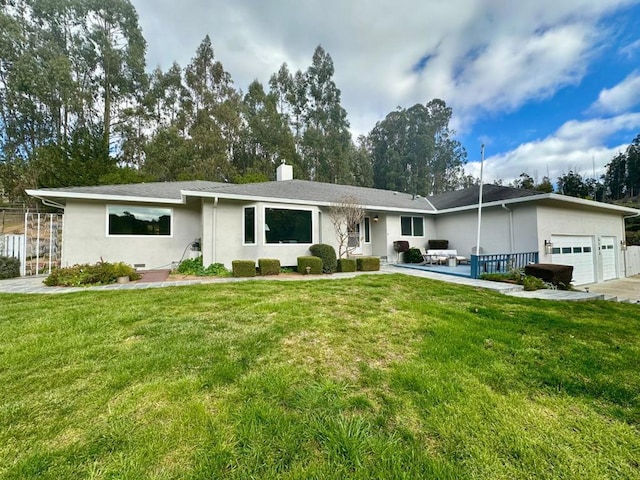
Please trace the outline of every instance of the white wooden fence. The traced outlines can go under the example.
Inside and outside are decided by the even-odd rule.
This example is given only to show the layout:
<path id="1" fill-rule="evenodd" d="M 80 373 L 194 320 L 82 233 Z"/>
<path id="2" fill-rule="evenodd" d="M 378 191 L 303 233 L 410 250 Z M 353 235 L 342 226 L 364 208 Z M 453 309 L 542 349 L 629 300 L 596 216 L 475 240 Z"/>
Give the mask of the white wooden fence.
<path id="1" fill-rule="evenodd" d="M 11 257 L 16 258 L 20 260 L 21 275 L 24 275 L 24 266 L 26 262 L 26 236 L 23 234 L 9 234 L 5 235 L 0 235 L 0 256 Z"/>
<path id="2" fill-rule="evenodd" d="M 51 213 L 34 213 L 26 212 L 24 216 L 24 234 L 0 234 L 0 256 L 8 256 L 20 259 L 20 272 L 22 276 L 31 275 L 47 274 L 51 273 L 52 269 L 60 265 L 62 234 L 63 215 Z"/>
<path id="3" fill-rule="evenodd" d="M 626 274 L 627 277 L 636 275 L 640 274 L 640 246 L 629 246 L 625 252 L 625 256 Z"/>

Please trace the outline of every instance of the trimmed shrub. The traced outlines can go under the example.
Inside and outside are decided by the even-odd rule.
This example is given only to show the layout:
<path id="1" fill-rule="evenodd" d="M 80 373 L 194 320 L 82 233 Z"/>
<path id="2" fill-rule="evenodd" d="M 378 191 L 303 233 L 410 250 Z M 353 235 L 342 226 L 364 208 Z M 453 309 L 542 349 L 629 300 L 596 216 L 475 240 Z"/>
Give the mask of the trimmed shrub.
<path id="1" fill-rule="evenodd" d="M 337 262 L 336 253 L 334 247 L 330 245 L 324 244 L 313 244 L 309 249 L 312 255 L 318 257 L 322 260 L 322 269 L 323 273 L 334 273 L 337 269 Z"/>
<path id="2" fill-rule="evenodd" d="M 405 252 L 409 250 L 409 242 L 405 240 L 402 240 L 398 241 L 394 241 L 393 244 L 394 251 L 402 253 L 403 252 Z"/>
<path id="3" fill-rule="evenodd" d="M 279 275 L 280 271 L 280 261 L 277 259 L 270 259 L 262 258 L 258 260 L 258 268 L 261 276 L 272 275 Z"/>
<path id="4" fill-rule="evenodd" d="M 233 260 L 232 265 L 233 277 L 256 277 L 256 268 L 255 261 L 251 260 Z"/>
<path id="5" fill-rule="evenodd" d="M 220 276 L 224 277 L 229 275 L 229 272 L 224 265 L 225 264 L 217 263 L 212 264 L 205 268 L 203 265 L 203 259 L 201 255 L 200 257 L 184 260 L 177 266 L 176 272 L 184 275 L 201 276 Z"/>
<path id="6" fill-rule="evenodd" d="M 343 258 L 338 260 L 338 271 L 341 272 L 355 272 L 357 269 L 357 262 L 355 258 Z"/>
<path id="7" fill-rule="evenodd" d="M 428 240 L 428 249 L 433 250 L 447 250 L 449 244 L 448 240 L 441 240 L 436 239 L 432 240 Z"/>
<path id="8" fill-rule="evenodd" d="M 542 279 L 532 276 L 525 276 L 522 281 L 523 286 L 525 291 L 532 291 L 542 289 L 546 289 L 547 285 Z"/>
<path id="9" fill-rule="evenodd" d="M 307 274 L 306 267 L 310 267 L 310 274 L 321 274 L 323 265 L 322 261 L 319 257 L 313 256 L 301 256 L 297 258 L 297 268 L 299 273 L 303 274 Z"/>
<path id="10" fill-rule="evenodd" d="M 115 283 L 118 277 L 127 276 L 132 280 L 136 280 L 142 277 L 127 263 L 120 262 L 115 264 L 101 261 L 95 264 L 79 264 L 68 267 L 54 269 L 48 277 L 44 281 L 45 285 L 52 286 L 76 286 L 101 285 Z"/>
<path id="11" fill-rule="evenodd" d="M 20 276 L 20 263 L 19 259 L 11 257 L 0 256 L 0 279 L 6 279 L 18 277 Z"/>
<path id="12" fill-rule="evenodd" d="M 403 259 L 404 263 L 420 263 L 424 260 L 421 252 L 420 249 L 416 248 L 410 248 L 410 249 L 403 253 Z"/>
<path id="13" fill-rule="evenodd" d="M 368 257 L 364 256 L 366 257 L 361 257 L 357 258 L 357 271 L 380 271 L 380 257 Z"/>
<path id="14" fill-rule="evenodd" d="M 573 266 L 568 265 L 544 264 L 538 263 L 540 264 L 532 264 L 525 266 L 525 274 L 535 277 L 552 284 L 558 288 L 563 289 L 569 289 L 571 280 L 572 280 Z"/>

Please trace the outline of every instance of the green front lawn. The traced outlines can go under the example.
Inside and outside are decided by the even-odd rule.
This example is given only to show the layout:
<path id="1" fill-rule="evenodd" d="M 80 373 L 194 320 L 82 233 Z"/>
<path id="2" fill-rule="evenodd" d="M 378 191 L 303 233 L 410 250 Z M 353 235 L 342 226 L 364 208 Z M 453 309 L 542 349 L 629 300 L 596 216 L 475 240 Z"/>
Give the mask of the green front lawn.
<path id="1" fill-rule="evenodd" d="M 640 306 L 604 302 L 576 303 L 516 299 L 491 292 L 400 275 L 375 275 L 346 280 L 235 283 L 138 291 L 88 292 L 48 296 L 0 295 L 0 478 L 66 479 L 71 478 L 154 478 L 162 479 L 331 478 L 488 478 L 640 478 Z"/>

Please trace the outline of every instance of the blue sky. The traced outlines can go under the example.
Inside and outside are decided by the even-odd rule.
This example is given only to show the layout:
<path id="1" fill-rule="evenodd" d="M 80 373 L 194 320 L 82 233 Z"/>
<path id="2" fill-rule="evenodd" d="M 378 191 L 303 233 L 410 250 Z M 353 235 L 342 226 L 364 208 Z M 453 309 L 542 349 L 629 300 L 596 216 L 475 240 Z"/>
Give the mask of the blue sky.
<path id="1" fill-rule="evenodd" d="M 486 143 L 485 182 L 500 178 L 506 183 L 525 172 L 539 180 L 547 173 L 553 180 L 572 169 L 586 176 L 603 173 L 605 164 L 640 132 L 640 27 L 640 0 L 544 0 L 515 2 L 511 0 L 322 0 L 257 2 L 250 0 L 184 0 L 178 10 L 174 0 L 133 0 L 148 44 L 148 67 L 168 68 L 174 60 L 185 67 L 205 34 L 210 34 L 217 58 L 231 74 L 237 87 L 244 91 L 254 78 L 266 84 L 271 74 L 285 61 L 292 70 L 308 68 L 314 48 L 321 43 L 334 59 L 335 76 L 354 136 L 367 132 L 390 111 L 441 97 L 454 111 L 453 125 L 468 153 L 467 173 L 479 175 L 480 144 Z"/>

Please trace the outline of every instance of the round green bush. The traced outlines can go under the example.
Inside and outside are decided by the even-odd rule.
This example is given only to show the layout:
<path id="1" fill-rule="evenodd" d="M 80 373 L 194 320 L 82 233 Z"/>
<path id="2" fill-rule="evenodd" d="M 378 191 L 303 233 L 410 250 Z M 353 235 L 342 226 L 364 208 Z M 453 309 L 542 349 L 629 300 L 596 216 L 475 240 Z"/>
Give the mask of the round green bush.
<path id="1" fill-rule="evenodd" d="M 335 250 L 333 246 L 325 244 L 313 244 L 309 249 L 312 255 L 318 257 L 322 260 L 322 269 L 323 273 L 332 273 L 336 272 L 337 268 L 337 259 Z"/>
<path id="2" fill-rule="evenodd" d="M 423 261 L 423 257 L 421 252 L 420 249 L 416 248 L 410 248 L 409 250 L 403 253 L 403 259 L 405 263 L 420 263 Z"/>

